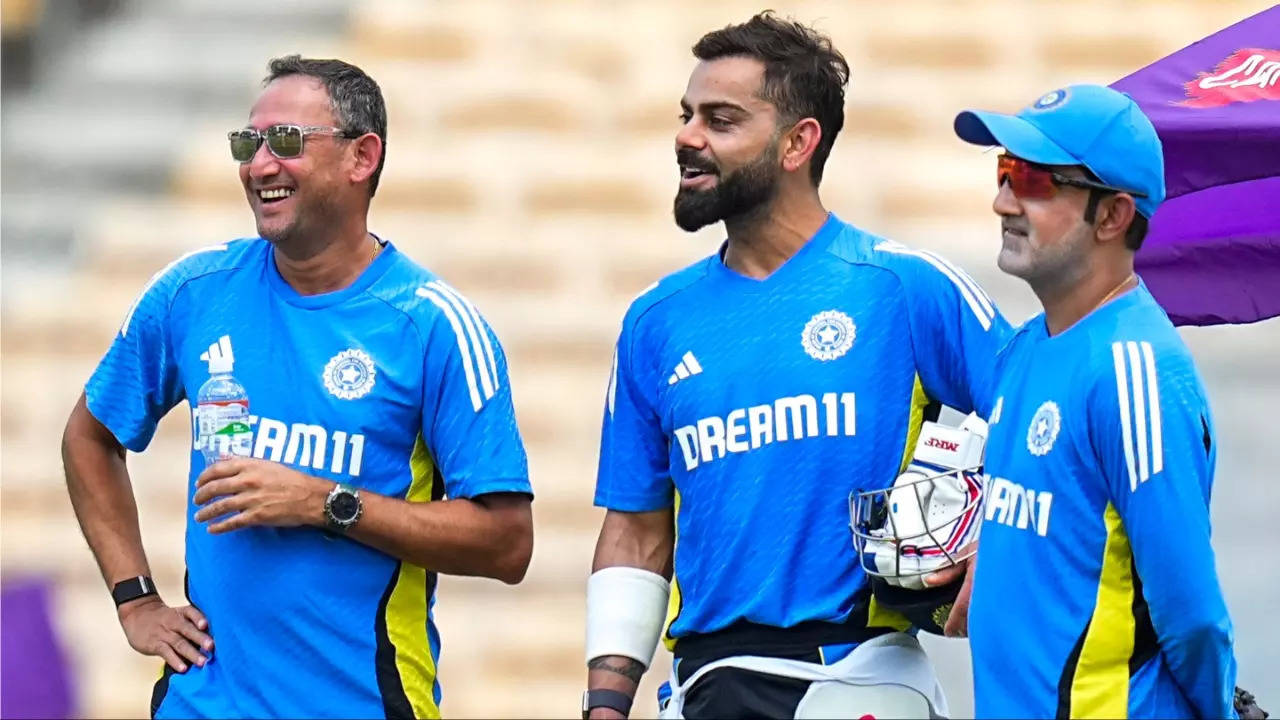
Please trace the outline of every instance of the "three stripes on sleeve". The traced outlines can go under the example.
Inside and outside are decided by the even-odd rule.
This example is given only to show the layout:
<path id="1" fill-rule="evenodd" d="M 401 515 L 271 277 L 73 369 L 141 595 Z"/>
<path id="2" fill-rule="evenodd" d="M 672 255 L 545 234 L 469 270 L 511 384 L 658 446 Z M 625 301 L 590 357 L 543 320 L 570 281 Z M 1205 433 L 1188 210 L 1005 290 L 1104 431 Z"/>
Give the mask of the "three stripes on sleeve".
<path id="1" fill-rule="evenodd" d="M 446 318 L 455 334 L 473 409 L 478 412 L 500 387 L 501 378 L 498 372 L 493 346 L 487 327 L 474 305 L 454 289 L 437 280 L 429 282 L 417 289 L 415 294 L 428 300 L 438 307 Z"/>
<path id="2" fill-rule="evenodd" d="M 1149 342 L 1119 341 L 1112 344 L 1122 442 L 1131 492 L 1136 490 L 1138 485 L 1163 470 L 1163 443 L 1159 391 L 1153 351 Z"/>
<path id="3" fill-rule="evenodd" d="M 995 316 L 994 306 L 990 298 L 980 286 L 966 273 L 943 257 L 930 251 L 912 249 L 892 241 L 883 241 L 875 246 L 875 250 L 913 257 L 923 260 L 948 279 L 956 288 L 985 332 L 990 329 Z"/>

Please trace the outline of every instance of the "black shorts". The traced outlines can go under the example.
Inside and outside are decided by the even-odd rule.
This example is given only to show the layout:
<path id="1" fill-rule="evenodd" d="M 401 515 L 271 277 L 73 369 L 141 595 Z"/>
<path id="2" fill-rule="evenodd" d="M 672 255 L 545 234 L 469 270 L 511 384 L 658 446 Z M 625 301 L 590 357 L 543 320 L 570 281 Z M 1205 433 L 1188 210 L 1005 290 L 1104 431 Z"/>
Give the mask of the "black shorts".
<path id="1" fill-rule="evenodd" d="M 755 718 L 794 718 L 796 708 L 808 689 L 809 681 L 764 674 L 738 668 L 720 668 L 709 672 L 692 687 L 685 697 L 682 715 L 689 720 L 714 719 L 725 720 Z M 707 662 L 689 663 L 682 661 L 679 666 L 677 676 L 682 683 Z M 820 662 L 816 647 L 812 652 L 790 655 L 774 655 L 809 662 Z"/>
<path id="2" fill-rule="evenodd" d="M 680 638 L 675 645 L 676 679 L 682 684 L 702 667 L 719 659 L 740 655 L 786 658 L 813 663 L 822 663 L 821 646 L 859 643 L 893 631 L 889 628 L 867 628 L 864 614 L 855 612 L 848 623 L 809 622 L 785 629 L 742 622 L 716 633 Z M 690 720 L 709 718 L 726 720 L 753 718 L 794 718 L 796 709 L 809 687 L 809 681 L 783 677 L 737 668 L 726 667 L 710 671 L 686 691 L 682 715 Z"/>

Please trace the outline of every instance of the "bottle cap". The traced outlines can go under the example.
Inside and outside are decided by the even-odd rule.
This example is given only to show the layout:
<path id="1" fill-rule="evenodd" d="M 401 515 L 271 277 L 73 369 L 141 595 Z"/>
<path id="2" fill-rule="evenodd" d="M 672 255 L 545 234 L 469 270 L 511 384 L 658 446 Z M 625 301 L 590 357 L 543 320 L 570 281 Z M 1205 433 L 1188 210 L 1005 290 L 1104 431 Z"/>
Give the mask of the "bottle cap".
<path id="1" fill-rule="evenodd" d="M 211 375 L 230 373 L 233 368 L 233 358 L 224 356 L 217 356 L 209 359 L 209 371 Z"/>

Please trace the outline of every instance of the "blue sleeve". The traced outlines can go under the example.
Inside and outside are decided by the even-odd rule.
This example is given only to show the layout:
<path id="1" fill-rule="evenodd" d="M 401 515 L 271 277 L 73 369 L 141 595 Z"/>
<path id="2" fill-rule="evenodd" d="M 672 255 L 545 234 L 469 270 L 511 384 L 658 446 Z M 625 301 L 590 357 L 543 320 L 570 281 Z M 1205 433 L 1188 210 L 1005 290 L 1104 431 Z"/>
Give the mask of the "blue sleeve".
<path id="1" fill-rule="evenodd" d="M 669 442 L 662 428 L 651 388 L 655 387 L 651 373 L 635 366 L 634 338 L 632 331 L 625 324 L 615 351 L 613 367 L 608 386 L 602 430 L 596 490 L 594 501 L 596 505 L 607 509 L 630 512 L 647 512 L 673 507 L 673 487 L 669 467 Z"/>
<path id="2" fill-rule="evenodd" d="M 505 355 L 496 335 L 470 302 L 442 283 L 441 295 L 431 296 L 441 311 L 435 317 L 426 340 L 422 428 L 427 446 L 444 480 L 445 492 L 448 498 L 468 498 L 499 491 L 532 494 L 526 452 L 516 423 Z"/>
<path id="3" fill-rule="evenodd" d="M 1127 341 L 1097 348 L 1108 357 L 1103 371 L 1094 384 L 1089 430 L 1112 500 L 1128 537 L 1142 590 L 1165 663 L 1200 718 L 1235 717 L 1232 700 L 1236 676 L 1232 626 L 1219 584 L 1210 537 L 1209 504 L 1216 452 L 1207 401 L 1187 353 L 1166 351 L 1145 341 Z"/>
<path id="4" fill-rule="evenodd" d="M 170 265 L 151 279 L 128 312 L 109 349 L 85 385 L 86 405 L 94 417 L 111 431 L 122 445 L 133 452 L 142 452 L 150 443 L 159 420 L 186 396 L 175 359 L 169 314 L 172 300 L 184 276 Z"/>
<path id="5" fill-rule="evenodd" d="M 994 401 L 996 355 L 1012 333 L 1011 328 L 982 288 L 963 271 L 940 256 L 927 251 L 908 251 L 918 259 L 906 290 L 917 369 L 926 395 L 963 413 L 976 412 L 983 418 L 989 417 Z"/>

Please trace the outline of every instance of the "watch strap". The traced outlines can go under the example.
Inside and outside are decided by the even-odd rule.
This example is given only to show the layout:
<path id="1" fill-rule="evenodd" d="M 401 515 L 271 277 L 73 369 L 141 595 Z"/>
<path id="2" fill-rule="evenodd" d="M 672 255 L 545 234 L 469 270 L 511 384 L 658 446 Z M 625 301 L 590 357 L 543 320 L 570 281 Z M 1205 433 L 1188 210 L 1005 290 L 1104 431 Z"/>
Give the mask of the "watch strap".
<path id="1" fill-rule="evenodd" d="M 584 692 L 583 698 L 582 719 L 587 720 L 591 709 L 599 707 L 606 707 L 614 710 L 626 716 L 630 711 L 634 699 L 619 691 L 604 689 L 593 689 Z"/>
<path id="2" fill-rule="evenodd" d="M 138 576 L 116 583 L 111 592 L 114 602 L 117 607 L 125 603 L 144 597 L 158 594 L 154 581 L 148 576 Z"/>

